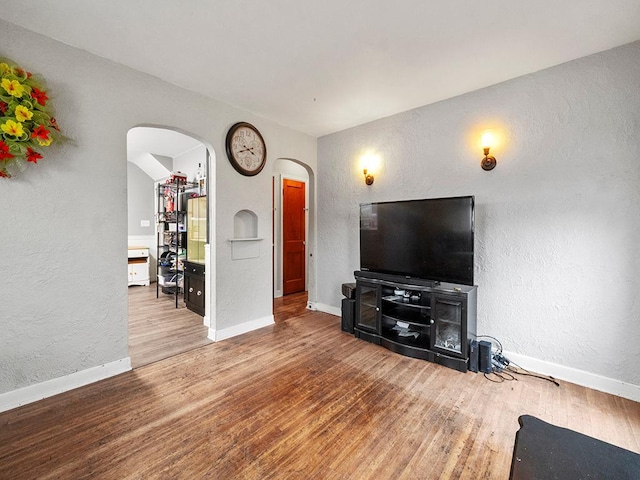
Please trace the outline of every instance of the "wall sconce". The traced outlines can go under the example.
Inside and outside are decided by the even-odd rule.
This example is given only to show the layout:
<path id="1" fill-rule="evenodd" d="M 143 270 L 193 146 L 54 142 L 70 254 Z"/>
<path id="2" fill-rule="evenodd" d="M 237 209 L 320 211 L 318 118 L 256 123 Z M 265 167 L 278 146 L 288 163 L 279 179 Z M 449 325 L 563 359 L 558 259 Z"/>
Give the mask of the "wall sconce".
<path id="1" fill-rule="evenodd" d="M 363 172 L 365 183 L 368 187 L 374 183 L 374 174 L 378 169 L 380 163 L 380 159 L 378 155 L 369 153 L 364 155 L 360 159 L 360 167 Z"/>
<path id="2" fill-rule="evenodd" d="M 368 173 L 368 169 L 364 167 L 363 172 L 365 180 L 365 184 L 369 186 L 373 184 L 374 182 L 374 176 L 370 173 Z"/>
<path id="3" fill-rule="evenodd" d="M 481 166 L 483 170 L 488 171 L 492 170 L 496 166 L 497 162 L 495 157 L 489 153 L 491 148 L 494 144 L 494 136 L 489 130 L 483 133 L 481 140 L 481 145 L 483 149 L 484 153 L 484 157 L 481 162 Z"/>

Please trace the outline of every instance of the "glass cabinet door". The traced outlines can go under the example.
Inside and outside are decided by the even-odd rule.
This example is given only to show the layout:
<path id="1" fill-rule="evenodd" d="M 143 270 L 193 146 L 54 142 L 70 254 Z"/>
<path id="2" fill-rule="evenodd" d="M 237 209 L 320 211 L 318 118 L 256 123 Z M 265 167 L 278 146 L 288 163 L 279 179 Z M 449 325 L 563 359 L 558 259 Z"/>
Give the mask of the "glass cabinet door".
<path id="1" fill-rule="evenodd" d="M 379 305 L 379 292 L 380 288 L 378 286 L 359 283 L 357 290 L 357 296 L 356 327 L 365 330 L 376 333 L 378 332 L 378 316 L 380 308 Z"/>
<path id="2" fill-rule="evenodd" d="M 207 197 L 202 196 L 188 199 L 187 204 L 187 261 L 195 263 L 204 264 L 204 248 L 206 243 L 207 225 L 207 220 L 206 216 L 207 210 Z"/>
<path id="3" fill-rule="evenodd" d="M 466 343 L 466 331 L 463 331 L 463 324 L 462 324 L 464 304 L 462 300 L 439 295 L 433 295 L 432 300 L 431 316 L 432 324 L 432 348 L 441 352 L 461 356 L 465 353 Z"/>

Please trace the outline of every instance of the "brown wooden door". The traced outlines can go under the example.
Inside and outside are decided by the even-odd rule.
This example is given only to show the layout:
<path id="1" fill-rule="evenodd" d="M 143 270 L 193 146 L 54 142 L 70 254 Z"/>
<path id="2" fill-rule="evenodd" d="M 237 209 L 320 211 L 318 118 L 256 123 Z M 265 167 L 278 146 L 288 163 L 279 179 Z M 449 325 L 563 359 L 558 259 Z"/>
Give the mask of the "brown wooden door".
<path id="1" fill-rule="evenodd" d="M 283 186 L 283 295 L 305 291 L 305 246 L 305 183 L 284 178 Z"/>

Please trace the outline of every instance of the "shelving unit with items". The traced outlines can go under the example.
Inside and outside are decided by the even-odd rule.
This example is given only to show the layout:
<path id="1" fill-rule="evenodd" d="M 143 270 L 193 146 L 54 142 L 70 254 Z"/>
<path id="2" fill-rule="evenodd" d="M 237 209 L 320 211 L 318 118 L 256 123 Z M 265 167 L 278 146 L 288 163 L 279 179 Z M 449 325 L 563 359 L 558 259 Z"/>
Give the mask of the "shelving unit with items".
<path id="1" fill-rule="evenodd" d="M 174 174 L 168 180 L 157 185 L 158 210 L 156 216 L 157 258 L 157 275 L 156 296 L 159 297 L 160 292 L 174 295 L 176 308 L 178 308 L 180 295 L 183 291 L 184 277 L 184 265 L 187 245 L 186 238 L 186 209 L 185 192 L 197 189 L 197 184 L 186 181 L 186 177 Z"/>

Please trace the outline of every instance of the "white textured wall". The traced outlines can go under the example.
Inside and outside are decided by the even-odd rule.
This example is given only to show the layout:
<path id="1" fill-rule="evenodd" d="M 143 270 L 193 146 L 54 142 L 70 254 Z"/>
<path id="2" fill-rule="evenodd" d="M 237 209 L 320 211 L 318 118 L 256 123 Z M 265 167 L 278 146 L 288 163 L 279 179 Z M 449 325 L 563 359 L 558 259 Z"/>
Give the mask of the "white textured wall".
<path id="1" fill-rule="evenodd" d="M 216 328 L 220 330 L 245 322 L 267 317 L 272 314 L 272 267 L 271 260 L 272 238 L 271 212 L 272 162 L 279 158 L 294 158 L 306 164 L 312 169 L 316 169 L 317 144 L 316 140 L 257 118 L 252 123 L 260 130 L 267 144 L 268 164 L 258 176 L 245 177 L 238 174 L 227 159 L 223 147 L 218 155 L 216 203 L 216 239 L 217 261 L 216 274 L 217 308 Z M 231 244 L 228 240 L 234 236 L 234 216 L 239 210 L 252 210 L 258 217 L 258 237 L 263 238 L 259 245 L 261 255 L 257 258 L 231 260 Z"/>
<path id="2" fill-rule="evenodd" d="M 206 145 L 202 144 L 179 155 L 173 159 L 173 170 L 182 172 L 187 175 L 187 179 L 190 181 L 194 181 L 198 169 L 198 165 L 201 165 L 203 173 L 206 173 Z"/>
<path id="3" fill-rule="evenodd" d="M 358 204 L 363 202 L 464 195 L 476 196 L 475 280 L 479 287 L 478 332 L 498 337 L 509 351 L 640 386 L 640 301 L 640 262 L 636 251 L 640 240 L 640 46 L 638 42 L 349 130 L 318 139 L 318 300 L 338 308 L 341 282 L 352 281 L 352 272 L 359 267 Z M 499 163 L 493 172 L 481 171 L 478 133 L 484 127 L 499 127 L 505 135 L 502 145 L 494 150 Z M 367 188 L 357 167 L 358 154 L 372 148 L 382 156 L 383 165 L 372 186 Z"/>
<path id="4" fill-rule="evenodd" d="M 132 236 L 151 236 L 155 237 L 155 190 L 154 181 L 141 169 L 135 163 L 127 162 L 127 197 L 128 219 L 128 235 Z M 149 226 L 145 227 L 141 226 L 141 220 L 149 220 Z"/>
<path id="5" fill-rule="evenodd" d="M 232 263 L 226 239 L 232 237 L 234 212 L 247 207 L 259 214 L 261 235 L 270 240 L 271 175 L 267 172 L 252 178 L 241 177 L 230 165 L 224 153 L 224 139 L 229 126 L 238 121 L 251 121 L 263 132 L 269 153 L 268 163 L 279 157 L 299 158 L 316 167 L 316 140 L 235 108 L 173 86 L 149 76 L 57 42 L 0 20 L 0 54 L 47 78 L 59 124 L 71 140 L 64 148 L 50 148 L 37 166 L 32 166 L 21 176 L 0 183 L 0 244 L 3 254 L 4 281 L 0 293 L 0 394 L 127 357 L 127 257 L 127 181 L 126 136 L 129 129 L 140 124 L 173 126 L 191 133 L 213 145 L 216 155 L 215 177 L 216 217 L 220 219 L 216 239 L 218 275 L 214 296 L 221 300 L 216 313 L 221 325 L 230 326 L 271 315 L 271 249 L 266 249 L 257 261 Z"/>

